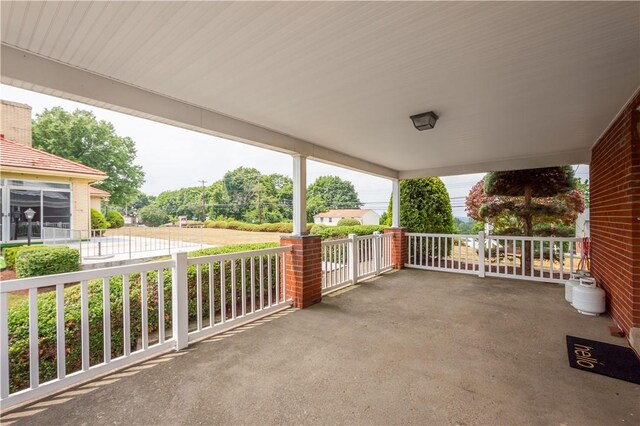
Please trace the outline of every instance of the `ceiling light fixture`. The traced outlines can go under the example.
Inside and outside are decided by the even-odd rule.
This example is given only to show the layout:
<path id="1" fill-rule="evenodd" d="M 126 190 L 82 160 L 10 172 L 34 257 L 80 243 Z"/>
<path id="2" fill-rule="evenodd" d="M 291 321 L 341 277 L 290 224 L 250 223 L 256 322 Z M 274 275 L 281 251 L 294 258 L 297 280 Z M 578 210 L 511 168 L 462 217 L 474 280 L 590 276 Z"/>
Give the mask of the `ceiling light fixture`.
<path id="1" fill-rule="evenodd" d="M 432 111 L 415 115 L 410 117 L 416 129 L 420 131 L 431 129 L 435 127 L 435 124 L 439 117 Z"/>

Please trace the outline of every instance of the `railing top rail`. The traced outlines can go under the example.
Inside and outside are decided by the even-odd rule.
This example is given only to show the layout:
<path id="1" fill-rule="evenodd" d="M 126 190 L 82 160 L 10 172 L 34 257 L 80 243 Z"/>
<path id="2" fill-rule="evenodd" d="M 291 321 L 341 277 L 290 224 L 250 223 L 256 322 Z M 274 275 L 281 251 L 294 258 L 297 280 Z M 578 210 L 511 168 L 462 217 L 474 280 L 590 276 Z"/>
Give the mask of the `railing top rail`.
<path id="1" fill-rule="evenodd" d="M 242 258 L 250 257 L 288 252 L 292 250 L 292 246 L 281 246 L 272 248 L 229 253 L 222 254 L 193 257 L 187 259 L 187 265 L 193 265 L 202 264 L 221 261 L 241 259 Z"/>
<path id="2" fill-rule="evenodd" d="M 321 244 L 324 246 L 328 246 L 337 245 L 345 243 L 347 243 L 351 240 L 347 238 L 346 239 L 330 240 L 326 241 L 322 241 Z"/>
<path id="3" fill-rule="evenodd" d="M 372 239 L 376 237 L 376 235 L 372 234 L 368 234 L 370 235 L 355 236 L 356 241 L 357 240 L 361 240 Z"/>
<path id="4" fill-rule="evenodd" d="M 582 241 L 582 237 L 541 237 L 513 236 L 491 235 L 485 235 L 485 239 L 500 239 L 520 241 L 543 241 L 566 242 L 575 242 Z"/>
<path id="5" fill-rule="evenodd" d="M 428 233 L 407 233 L 404 235 L 411 236 L 416 236 L 437 237 L 450 237 L 471 238 L 477 238 L 479 234 L 448 234 Z M 388 234 L 391 235 L 393 234 Z"/>
<path id="6" fill-rule="evenodd" d="M 138 273 L 170 268 L 174 266 L 173 260 L 140 263 L 130 265 L 118 266 L 67 273 L 42 276 L 4 281 L 0 287 L 0 293 L 5 293 L 33 288 L 46 287 L 60 284 L 64 284 L 103 278 L 106 277 Z"/>
<path id="7" fill-rule="evenodd" d="M 485 239 L 501 239 L 523 241 L 543 241 L 566 242 L 574 242 L 583 240 L 579 237 L 542 237 L 514 236 L 492 235 L 485 235 Z M 406 236 L 419 237 L 448 237 L 471 238 L 477 238 L 479 234 L 448 234 L 426 233 L 407 233 Z"/>

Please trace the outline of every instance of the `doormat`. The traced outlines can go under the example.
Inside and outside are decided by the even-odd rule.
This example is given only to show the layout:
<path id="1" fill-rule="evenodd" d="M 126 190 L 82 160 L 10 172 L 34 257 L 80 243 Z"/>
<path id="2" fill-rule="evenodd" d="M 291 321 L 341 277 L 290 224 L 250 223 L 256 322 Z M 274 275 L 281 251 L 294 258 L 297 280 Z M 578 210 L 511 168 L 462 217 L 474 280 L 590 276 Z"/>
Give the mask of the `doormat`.
<path id="1" fill-rule="evenodd" d="M 636 384 L 640 384 L 640 361 L 631 348 L 566 335 L 566 341 L 570 366 L 577 369 L 607 376 L 622 380 L 628 381 Z"/>

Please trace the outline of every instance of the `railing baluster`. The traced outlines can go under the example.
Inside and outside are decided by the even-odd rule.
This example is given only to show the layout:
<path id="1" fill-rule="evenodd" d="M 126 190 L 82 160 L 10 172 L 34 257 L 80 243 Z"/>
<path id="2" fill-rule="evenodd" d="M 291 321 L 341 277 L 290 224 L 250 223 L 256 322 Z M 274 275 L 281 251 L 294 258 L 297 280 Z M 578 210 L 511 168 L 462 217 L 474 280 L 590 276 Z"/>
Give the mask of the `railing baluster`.
<path id="1" fill-rule="evenodd" d="M 88 282 L 84 279 L 81 284 L 81 335 L 82 357 L 82 370 L 86 372 L 89 368 L 90 355 L 89 357 L 89 320 L 88 297 Z"/>
<path id="2" fill-rule="evenodd" d="M 141 305 L 142 327 L 142 350 L 148 350 L 149 337 L 148 330 L 149 332 L 148 321 L 148 289 L 147 272 L 143 271 L 141 274 Z"/>
<path id="3" fill-rule="evenodd" d="M 241 294 L 242 302 L 241 300 L 242 314 L 243 317 L 247 314 L 246 309 L 246 282 L 247 284 L 246 277 L 246 258 L 242 258 L 240 259 L 239 259 L 241 267 L 241 283 L 242 287 Z"/>
<path id="4" fill-rule="evenodd" d="M 574 256 L 576 252 L 576 242 L 574 241 L 569 241 L 570 262 L 569 269 L 569 271 L 570 275 L 574 270 Z"/>
<path id="5" fill-rule="evenodd" d="M 65 319 L 64 296 L 64 284 L 56 284 L 56 349 L 57 371 L 57 378 L 61 380 L 66 376 L 66 362 L 65 339 Z"/>
<path id="6" fill-rule="evenodd" d="M 286 253 L 282 253 L 282 287 L 283 301 L 285 302 L 287 301 L 286 288 L 286 276 L 287 272 L 286 257 L 287 257 Z"/>
<path id="7" fill-rule="evenodd" d="M 524 265 L 526 253 L 525 247 L 525 243 L 524 239 L 521 239 L 520 242 L 521 246 L 520 253 L 520 260 L 521 276 L 525 277 L 525 263 Z"/>
<path id="8" fill-rule="evenodd" d="M 123 281 L 122 280 L 123 308 L 123 332 L 124 352 L 124 356 L 129 356 L 131 347 L 130 340 L 130 309 L 129 274 L 122 275 Z"/>
<path id="9" fill-rule="evenodd" d="M 214 263 L 209 261 L 208 266 L 208 284 L 209 306 L 209 326 L 213 327 L 215 323 L 215 293 L 214 288 L 215 284 L 214 273 Z"/>
<path id="10" fill-rule="evenodd" d="M 255 257 L 252 256 L 250 259 L 250 270 L 251 278 L 250 276 L 251 294 L 251 311 L 253 314 L 256 310 L 255 297 Z"/>
<path id="11" fill-rule="evenodd" d="M 202 278 L 201 280 L 202 271 L 201 264 L 197 264 L 196 267 L 196 325 L 198 331 L 202 330 Z"/>
<path id="12" fill-rule="evenodd" d="M 555 244 L 553 239 L 549 239 L 549 248 L 550 268 L 550 278 L 553 279 L 554 277 L 554 271 L 555 251 Z"/>
<path id="13" fill-rule="evenodd" d="M 259 279 L 260 301 L 260 310 L 264 309 L 264 285 L 263 287 L 264 281 L 264 256 L 261 255 L 259 258 Z"/>
<path id="14" fill-rule="evenodd" d="M 164 343 L 165 339 L 165 321 L 164 314 L 165 316 L 164 305 L 164 272 L 161 268 L 157 271 L 158 277 L 158 315 L 158 336 L 160 344 Z"/>
<path id="15" fill-rule="evenodd" d="M 111 362 L 111 290 L 109 281 L 109 277 L 103 277 L 102 280 L 102 345 L 103 357 L 105 364 Z M 64 318 L 64 311 L 63 313 L 63 320 Z M 63 342 L 63 349 L 64 347 L 64 340 Z"/>
<path id="16" fill-rule="evenodd" d="M 237 298 L 236 289 L 237 285 L 236 268 L 236 259 L 232 259 L 230 264 L 231 270 L 231 319 L 234 320 L 236 319 L 236 312 Z"/>
<path id="17" fill-rule="evenodd" d="M 274 254 L 275 260 L 275 296 L 276 304 L 280 304 L 280 264 L 280 258 L 278 253 Z"/>
<path id="18" fill-rule="evenodd" d="M 268 278 L 267 276 L 268 288 L 268 306 L 271 307 L 272 305 L 272 270 L 271 255 L 267 255 L 267 262 L 268 260 L 267 270 Z"/>
<path id="19" fill-rule="evenodd" d="M 560 248 L 560 269 L 559 273 L 560 273 L 559 279 L 564 279 L 564 243 L 562 240 L 559 242 Z"/>
<path id="20" fill-rule="evenodd" d="M 30 388 L 35 390 L 39 385 L 39 367 L 38 324 L 37 288 L 30 288 L 28 292 L 29 307 L 28 305 L 29 313 L 29 352 L 30 374 Z"/>
<path id="21" fill-rule="evenodd" d="M 226 280 L 225 265 L 226 261 L 219 261 L 220 269 L 220 307 L 221 323 L 225 324 L 226 318 Z"/>

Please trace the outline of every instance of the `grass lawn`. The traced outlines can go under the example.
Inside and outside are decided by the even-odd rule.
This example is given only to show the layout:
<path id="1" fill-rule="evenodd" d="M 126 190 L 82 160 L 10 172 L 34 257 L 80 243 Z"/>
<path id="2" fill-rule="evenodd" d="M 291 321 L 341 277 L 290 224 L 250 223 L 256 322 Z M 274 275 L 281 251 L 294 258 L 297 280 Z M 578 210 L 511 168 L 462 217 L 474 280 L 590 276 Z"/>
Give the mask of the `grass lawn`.
<path id="1" fill-rule="evenodd" d="M 251 232 L 225 229 L 201 228 L 173 228 L 161 227 L 157 228 L 133 227 L 131 228 L 124 228 L 107 230 L 106 235 L 129 235 L 129 231 L 132 236 L 155 238 L 174 239 L 199 243 L 202 234 L 202 242 L 206 244 L 218 246 L 234 244 L 251 243 L 278 242 L 282 233 L 260 232 Z"/>

